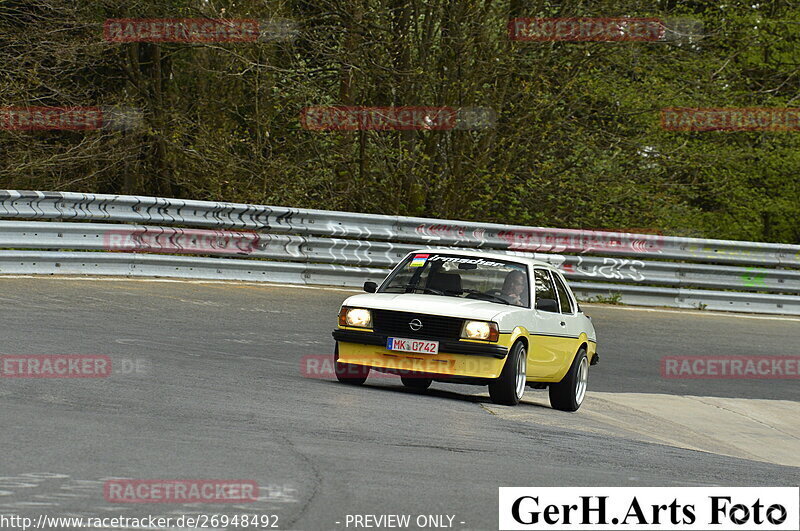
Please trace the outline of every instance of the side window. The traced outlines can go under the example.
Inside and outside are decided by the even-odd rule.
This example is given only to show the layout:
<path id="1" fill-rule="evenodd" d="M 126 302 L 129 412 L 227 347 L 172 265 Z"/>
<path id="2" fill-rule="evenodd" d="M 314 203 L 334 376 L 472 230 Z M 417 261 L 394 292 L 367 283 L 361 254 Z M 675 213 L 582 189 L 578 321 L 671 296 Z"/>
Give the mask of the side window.
<path id="1" fill-rule="evenodd" d="M 548 271 L 544 269 L 535 269 L 534 272 L 535 282 L 536 300 L 547 299 L 557 300 L 550 276 Z"/>
<path id="2" fill-rule="evenodd" d="M 574 313 L 573 312 L 572 302 L 567 289 L 559 275 L 554 273 L 553 277 L 555 281 L 557 291 L 559 296 L 561 313 L 568 314 Z"/>

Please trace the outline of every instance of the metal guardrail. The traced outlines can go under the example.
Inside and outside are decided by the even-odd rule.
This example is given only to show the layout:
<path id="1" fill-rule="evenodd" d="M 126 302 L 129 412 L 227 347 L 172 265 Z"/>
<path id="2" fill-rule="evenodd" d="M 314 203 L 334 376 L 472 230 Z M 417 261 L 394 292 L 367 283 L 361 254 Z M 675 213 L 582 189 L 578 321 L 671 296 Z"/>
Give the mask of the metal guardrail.
<path id="1" fill-rule="evenodd" d="M 0 249 L 23 249 L 27 251 L 0 251 L 0 274 L 89 274 L 227 279 L 356 286 L 368 279 L 378 280 L 409 251 L 423 247 L 479 248 L 545 260 L 559 267 L 582 297 L 618 297 L 622 303 L 800 315 L 800 245 L 668 237 L 657 235 L 542 228 L 212 202 L 143 197 L 51 192 L 0 191 L 0 218 L 45 219 L 54 221 L 0 221 Z"/>

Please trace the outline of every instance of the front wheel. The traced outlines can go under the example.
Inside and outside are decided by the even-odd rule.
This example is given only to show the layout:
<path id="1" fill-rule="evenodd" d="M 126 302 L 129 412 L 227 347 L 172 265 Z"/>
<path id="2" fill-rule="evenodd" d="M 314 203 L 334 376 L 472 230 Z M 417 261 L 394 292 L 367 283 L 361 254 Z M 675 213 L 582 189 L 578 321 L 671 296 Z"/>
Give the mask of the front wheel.
<path id="1" fill-rule="evenodd" d="M 495 404 L 510 405 L 517 405 L 520 401 L 522 397 L 526 386 L 527 356 L 526 348 L 522 342 L 517 342 L 513 346 L 504 366 L 500 376 L 489 384 L 489 393 L 492 400 Z"/>
<path id="2" fill-rule="evenodd" d="M 338 343 L 336 344 L 334 355 L 334 364 L 336 377 L 339 382 L 352 385 L 362 385 L 366 380 L 370 371 L 369 367 L 338 362 L 339 356 Z"/>
<path id="3" fill-rule="evenodd" d="M 560 382 L 549 386 L 549 394 L 551 405 L 554 409 L 565 411 L 577 411 L 580 407 L 584 399 L 587 387 L 589 362 L 585 348 L 581 348 L 577 354 L 568 372 Z"/>

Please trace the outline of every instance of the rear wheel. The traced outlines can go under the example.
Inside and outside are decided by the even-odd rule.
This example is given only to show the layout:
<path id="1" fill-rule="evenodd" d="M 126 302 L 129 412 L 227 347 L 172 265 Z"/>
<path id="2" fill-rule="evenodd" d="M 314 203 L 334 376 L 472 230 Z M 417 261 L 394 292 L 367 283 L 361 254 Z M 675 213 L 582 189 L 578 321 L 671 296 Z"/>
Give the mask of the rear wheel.
<path id="1" fill-rule="evenodd" d="M 523 342 L 517 342 L 513 346 L 499 377 L 489 384 L 489 393 L 491 398 L 494 403 L 505 405 L 517 405 L 522 397 L 526 386 L 527 352 Z"/>
<path id="2" fill-rule="evenodd" d="M 404 386 L 414 389 L 420 390 L 424 390 L 430 387 L 432 383 L 432 379 L 430 378 L 411 377 L 407 376 L 401 376 L 401 380 Z"/>
<path id="3" fill-rule="evenodd" d="M 339 354 L 338 343 L 336 344 L 334 355 L 334 359 L 335 373 L 338 381 L 346 384 L 355 385 L 362 385 L 366 380 L 370 371 L 369 367 L 338 362 Z"/>
<path id="4" fill-rule="evenodd" d="M 551 405 L 555 409 L 566 411 L 577 411 L 580 407 L 584 399 L 588 383 L 588 370 L 589 364 L 587 354 L 585 348 L 581 348 L 578 352 L 568 372 L 561 382 L 549 385 L 549 394 Z"/>

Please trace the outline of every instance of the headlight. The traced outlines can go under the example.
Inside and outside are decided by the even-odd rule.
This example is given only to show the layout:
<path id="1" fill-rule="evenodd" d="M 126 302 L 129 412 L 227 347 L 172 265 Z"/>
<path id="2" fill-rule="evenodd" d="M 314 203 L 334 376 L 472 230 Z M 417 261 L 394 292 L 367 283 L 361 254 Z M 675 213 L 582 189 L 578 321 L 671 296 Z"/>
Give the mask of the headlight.
<path id="1" fill-rule="evenodd" d="M 499 331 L 498 326 L 495 322 L 477 321 L 466 321 L 463 328 L 461 338 L 494 341 L 499 340 Z"/>
<path id="2" fill-rule="evenodd" d="M 372 326 L 371 317 L 371 311 L 367 309 L 342 307 L 339 316 L 339 326 L 347 326 L 369 328 Z"/>

